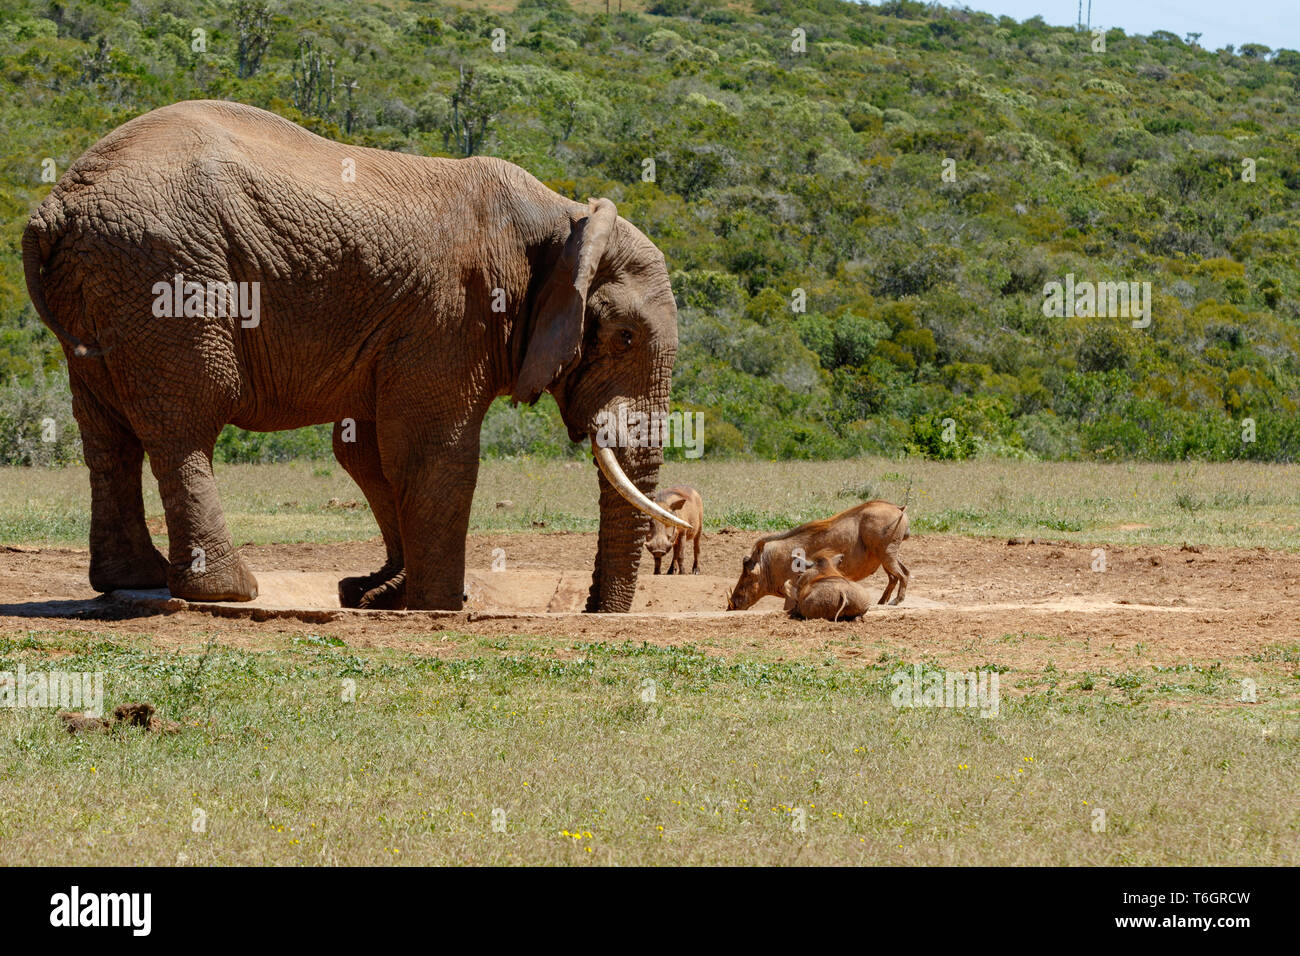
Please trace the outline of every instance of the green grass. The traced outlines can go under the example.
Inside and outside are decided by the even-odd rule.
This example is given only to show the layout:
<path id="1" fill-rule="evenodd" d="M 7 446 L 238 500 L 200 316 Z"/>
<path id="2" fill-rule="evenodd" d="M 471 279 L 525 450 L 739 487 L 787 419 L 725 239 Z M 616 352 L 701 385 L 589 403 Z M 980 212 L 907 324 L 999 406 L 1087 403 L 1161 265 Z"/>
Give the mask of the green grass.
<path id="1" fill-rule="evenodd" d="M 1294 864 L 1300 816 L 1299 740 L 1282 695 L 1262 680 L 1258 706 L 1235 705 L 1233 676 L 1147 668 L 1053 684 L 1051 667 L 1029 690 L 1010 690 L 1019 675 L 1004 670 L 1001 715 L 987 720 L 963 710 L 892 708 L 888 676 L 902 660 L 853 669 L 834 662 L 719 659 L 689 648 L 556 642 L 524 635 L 487 639 L 451 632 L 429 632 L 425 655 L 353 648 L 331 634 L 301 630 L 258 652 L 197 645 L 175 654 L 157 651 L 148 638 L 84 631 L 37 632 L 0 642 L 0 669 L 104 670 L 107 704 L 146 698 L 185 729 L 163 737 L 125 728 L 105 735 L 69 737 L 50 710 L 0 710 L 0 862 L 84 864 L 673 863 Z M 1106 813 L 1106 831 L 1092 832 L 1096 809 Z M 347 680 L 355 681 L 355 702 L 342 700 Z"/>
<path id="2" fill-rule="evenodd" d="M 956 462 L 864 459 L 832 462 L 669 462 L 661 472 L 660 484 L 690 483 L 702 491 L 706 530 L 727 526 L 760 531 L 777 530 L 837 512 L 866 497 L 877 496 L 900 502 L 907 498 L 914 531 L 969 535 L 1043 537 L 1109 544 L 1209 545 L 1297 550 L 1300 542 L 1300 466 L 1248 463 L 1158 464 L 1058 463 L 997 460 Z M 362 495 L 340 467 L 306 463 L 217 466 L 218 481 L 235 543 L 353 540 L 378 534 Z M 483 463 L 471 517 L 473 530 L 596 530 L 598 520 L 594 466 L 535 460 L 496 460 Z M 89 482 L 83 469 L 0 469 L 0 542 L 15 544 L 85 544 L 88 532 Z M 162 510 L 152 478 L 146 474 L 146 513 L 161 517 Z M 506 499 L 514 504 L 507 510 L 495 506 Z"/>

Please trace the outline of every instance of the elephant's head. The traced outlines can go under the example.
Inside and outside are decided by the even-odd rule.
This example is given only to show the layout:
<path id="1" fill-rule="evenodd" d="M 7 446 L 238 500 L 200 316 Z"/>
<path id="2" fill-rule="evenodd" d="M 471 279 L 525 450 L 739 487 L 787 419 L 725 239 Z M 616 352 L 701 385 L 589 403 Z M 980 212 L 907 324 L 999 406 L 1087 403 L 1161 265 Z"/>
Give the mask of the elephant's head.
<path id="1" fill-rule="evenodd" d="M 687 524 L 649 499 L 663 458 L 659 443 L 638 443 L 635 429 L 618 429 L 618 422 L 655 421 L 669 411 L 669 391 L 677 344 L 676 308 L 663 255 L 641 232 L 619 217 L 612 201 L 595 198 L 586 208 L 575 205 L 568 211 L 565 231 L 536 272 L 526 335 L 513 336 L 516 376 L 513 400 L 533 403 L 545 389 L 554 394 L 572 441 L 590 437 L 599 472 L 600 510 L 599 544 L 587 611 L 622 612 L 630 608 L 648 517 L 684 528 Z"/>

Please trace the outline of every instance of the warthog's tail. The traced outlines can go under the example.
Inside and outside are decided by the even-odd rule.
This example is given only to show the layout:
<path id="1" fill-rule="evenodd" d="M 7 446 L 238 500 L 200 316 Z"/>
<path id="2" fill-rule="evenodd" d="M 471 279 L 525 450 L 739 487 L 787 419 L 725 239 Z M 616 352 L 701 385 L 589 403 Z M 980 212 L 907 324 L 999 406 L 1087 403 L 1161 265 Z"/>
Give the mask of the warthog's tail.
<path id="1" fill-rule="evenodd" d="M 895 529 L 902 520 L 905 515 L 907 505 L 905 504 L 900 507 L 900 513 L 898 517 L 890 527 L 891 532 Z M 905 532 L 901 540 L 907 540 L 910 536 L 910 526 Z"/>
<path id="2" fill-rule="evenodd" d="M 909 478 L 909 482 L 905 494 L 904 502 L 900 509 L 900 516 L 898 520 L 902 520 L 902 513 L 905 513 L 907 507 L 910 502 L 910 496 L 912 488 L 912 482 Z M 907 540 L 910 536 L 910 524 L 909 529 L 904 535 L 902 540 Z"/>

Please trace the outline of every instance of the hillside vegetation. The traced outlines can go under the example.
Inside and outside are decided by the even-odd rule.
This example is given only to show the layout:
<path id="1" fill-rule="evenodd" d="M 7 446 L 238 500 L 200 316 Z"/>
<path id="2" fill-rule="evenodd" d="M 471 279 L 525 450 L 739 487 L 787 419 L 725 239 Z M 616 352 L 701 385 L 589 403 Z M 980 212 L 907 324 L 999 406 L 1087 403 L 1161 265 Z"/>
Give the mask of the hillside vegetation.
<path id="1" fill-rule="evenodd" d="M 1295 460 L 1300 452 L 1300 276 L 1300 53 L 1257 45 L 1209 52 L 1171 34 L 1090 33 L 916 3 L 666 0 L 612 16 L 555 0 L 523 0 L 512 10 L 429 2 L 86 0 L 0 0 L 0 209 L 0 462 L 65 461 L 78 455 L 60 350 L 27 301 L 18 248 L 24 220 L 49 187 L 42 170 L 62 171 L 104 133 L 137 114 L 183 98 L 220 97 L 266 107 L 335 140 L 429 155 L 492 154 L 516 162 L 570 197 L 607 196 L 666 252 L 680 308 L 681 349 L 674 381 L 674 405 L 706 413 L 706 454 L 792 459 L 883 455 Z M 1045 285 L 1070 275 L 1080 282 L 1151 283 L 1151 321 L 1044 314 Z M 573 455 L 549 400 L 532 409 L 493 408 L 483 435 L 486 454 Z M 273 437 L 226 431 L 218 453 L 229 461 L 329 454 L 327 426 Z"/>

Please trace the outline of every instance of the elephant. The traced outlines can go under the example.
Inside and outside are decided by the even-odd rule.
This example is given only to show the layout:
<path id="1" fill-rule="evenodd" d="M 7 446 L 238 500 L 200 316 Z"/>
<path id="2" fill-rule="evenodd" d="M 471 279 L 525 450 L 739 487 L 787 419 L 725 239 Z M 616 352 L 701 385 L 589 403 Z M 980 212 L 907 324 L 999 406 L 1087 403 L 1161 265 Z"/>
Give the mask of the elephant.
<path id="1" fill-rule="evenodd" d="M 30 217 L 21 240 L 26 282 L 36 312 L 63 345 L 91 488 L 90 583 L 96 591 L 163 588 L 186 600 L 247 601 L 257 596 L 257 581 L 230 538 L 215 482 L 211 456 L 224 425 L 269 432 L 333 422 L 335 455 L 369 501 L 387 552 L 383 568 L 339 583 L 343 606 L 460 610 L 464 603 L 465 543 L 478 469 L 480 422 L 496 397 L 534 404 L 545 390 L 554 397 L 571 441 L 591 437 L 599 494 L 599 530 L 587 612 L 628 611 L 648 522 L 684 523 L 650 500 L 663 456 L 656 443 L 597 441 L 598 423 L 621 406 L 643 415 L 666 414 L 677 343 L 676 306 L 662 252 L 602 197 L 581 203 L 557 194 L 521 168 L 493 157 L 431 158 L 336 143 L 266 111 L 231 101 L 184 101 L 138 116 L 109 133 L 72 165 Z M 170 550 L 165 558 L 153 545 L 145 522 L 141 481 L 145 453 L 164 505 Z"/>

